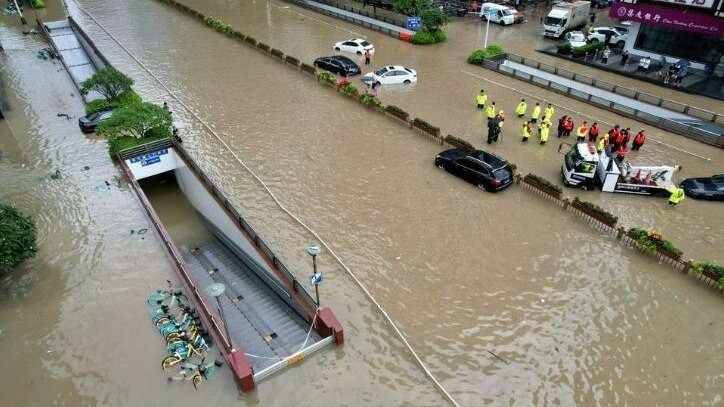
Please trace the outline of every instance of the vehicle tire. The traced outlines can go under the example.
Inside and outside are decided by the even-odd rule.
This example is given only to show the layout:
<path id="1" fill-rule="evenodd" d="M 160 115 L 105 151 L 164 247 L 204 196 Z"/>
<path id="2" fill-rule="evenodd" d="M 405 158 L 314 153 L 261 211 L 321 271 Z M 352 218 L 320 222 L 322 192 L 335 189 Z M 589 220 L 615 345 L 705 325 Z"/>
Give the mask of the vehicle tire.
<path id="1" fill-rule="evenodd" d="M 590 189 L 590 186 L 586 184 L 582 184 L 581 187 L 582 190 L 587 191 Z"/>
<path id="2" fill-rule="evenodd" d="M 410 80 L 406 80 L 402 83 L 406 85 L 412 84 L 411 83 L 411 81 Z"/>
<path id="3" fill-rule="evenodd" d="M 481 183 L 482 184 L 478 184 L 477 187 L 479 189 L 482 191 L 488 191 L 488 189 L 485 185 Z"/>
<path id="4" fill-rule="evenodd" d="M 616 43 L 616 47 L 621 48 L 619 49 L 623 49 L 625 45 L 625 41 L 619 41 Z"/>
<path id="5" fill-rule="evenodd" d="M 334 50 L 336 51 L 340 51 L 342 50 L 338 47 L 334 47 Z"/>
<path id="6" fill-rule="evenodd" d="M 445 170 L 445 165 L 442 163 L 436 163 L 435 165 L 440 169 Z"/>

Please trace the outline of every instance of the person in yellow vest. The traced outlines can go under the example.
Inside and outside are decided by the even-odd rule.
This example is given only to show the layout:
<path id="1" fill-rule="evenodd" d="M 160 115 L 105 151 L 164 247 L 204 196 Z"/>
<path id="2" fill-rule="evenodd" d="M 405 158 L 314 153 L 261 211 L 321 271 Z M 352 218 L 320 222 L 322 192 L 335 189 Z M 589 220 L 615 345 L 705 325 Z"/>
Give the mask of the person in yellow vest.
<path id="1" fill-rule="evenodd" d="M 529 121 L 522 124 L 522 137 L 521 141 L 523 142 L 527 142 L 530 137 L 531 136 L 533 131 L 532 127 L 532 121 Z"/>
<path id="2" fill-rule="evenodd" d="M 543 117 L 542 121 L 547 121 L 551 122 L 554 115 L 555 111 L 554 107 L 549 103 L 545 109 L 543 115 Z"/>
<path id="3" fill-rule="evenodd" d="M 540 139 L 540 143 L 541 145 L 545 144 L 548 140 L 550 132 L 551 122 L 549 121 L 544 121 L 540 124 L 539 135 Z"/>
<path id="4" fill-rule="evenodd" d="M 588 134 L 588 129 L 587 122 L 583 120 L 582 125 L 578 127 L 577 132 L 577 141 L 579 142 L 583 142 L 585 141 Z"/>
<path id="5" fill-rule="evenodd" d="M 537 123 L 539 117 L 541 113 L 541 108 L 539 103 L 537 101 L 531 115 L 530 120 L 533 124 Z"/>
<path id="6" fill-rule="evenodd" d="M 605 135 L 599 139 L 596 144 L 596 149 L 599 154 L 603 152 L 606 146 L 607 136 L 608 135 Z"/>
<path id="7" fill-rule="evenodd" d="M 481 110 L 484 109 L 487 102 L 488 97 L 483 89 L 481 89 L 479 94 L 477 95 L 476 96 L 475 101 L 476 99 L 477 108 Z"/>
<path id="8" fill-rule="evenodd" d="M 666 189 L 671 193 L 668 202 L 670 206 L 675 206 L 682 202 L 685 198 L 685 193 L 683 189 L 675 186 L 676 185 L 672 185 Z"/>
<path id="9" fill-rule="evenodd" d="M 524 117 L 527 110 L 527 103 L 526 105 L 525 99 L 521 99 L 520 103 L 516 106 L 515 112 L 518 118 L 522 118 Z"/>
<path id="10" fill-rule="evenodd" d="M 485 112 L 489 122 L 491 120 L 496 117 L 496 111 L 495 102 L 491 102 L 491 104 L 487 106 L 486 105 Z"/>

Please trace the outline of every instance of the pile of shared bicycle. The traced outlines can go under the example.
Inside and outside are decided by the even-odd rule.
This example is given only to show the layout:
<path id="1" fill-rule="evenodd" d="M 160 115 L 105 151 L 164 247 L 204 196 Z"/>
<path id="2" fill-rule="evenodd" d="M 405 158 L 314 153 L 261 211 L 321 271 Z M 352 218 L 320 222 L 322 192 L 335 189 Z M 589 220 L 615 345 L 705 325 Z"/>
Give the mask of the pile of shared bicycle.
<path id="1" fill-rule="evenodd" d="M 196 389 L 199 384 L 213 376 L 222 363 L 215 360 L 210 363 L 206 363 L 206 359 L 211 343 L 211 339 L 206 331 L 202 329 L 198 315 L 190 306 L 187 297 L 179 290 L 158 290 L 151 294 L 147 301 L 152 321 L 165 340 L 167 355 L 163 359 L 161 364 L 164 371 L 176 369 L 177 373 L 169 377 L 169 381 L 190 381 Z"/>

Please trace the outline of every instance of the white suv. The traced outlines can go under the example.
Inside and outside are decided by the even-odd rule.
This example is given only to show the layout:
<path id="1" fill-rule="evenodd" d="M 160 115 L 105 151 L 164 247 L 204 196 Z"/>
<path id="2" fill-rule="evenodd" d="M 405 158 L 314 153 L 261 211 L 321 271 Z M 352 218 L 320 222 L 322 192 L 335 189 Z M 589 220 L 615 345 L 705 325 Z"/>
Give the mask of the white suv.
<path id="1" fill-rule="evenodd" d="M 590 30 L 588 36 L 588 40 L 592 42 L 598 42 L 605 43 L 607 37 L 609 37 L 608 44 L 623 48 L 628 37 L 628 33 L 613 27 L 595 27 Z"/>

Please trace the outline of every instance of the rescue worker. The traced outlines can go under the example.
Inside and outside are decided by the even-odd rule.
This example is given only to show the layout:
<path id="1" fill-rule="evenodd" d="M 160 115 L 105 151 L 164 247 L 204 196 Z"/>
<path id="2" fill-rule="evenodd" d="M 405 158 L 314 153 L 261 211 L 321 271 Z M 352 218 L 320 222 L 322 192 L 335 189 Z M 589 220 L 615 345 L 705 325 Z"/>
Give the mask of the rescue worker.
<path id="1" fill-rule="evenodd" d="M 522 128 L 522 137 L 521 141 L 523 142 L 527 142 L 530 137 L 531 136 L 533 131 L 532 126 L 532 119 L 531 121 L 525 122 L 523 123 Z"/>
<path id="2" fill-rule="evenodd" d="M 541 108 L 539 102 L 536 102 L 536 103 L 531 115 L 530 120 L 533 124 L 537 123 L 539 117 L 541 113 Z"/>
<path id="3" fill-rule="evenodd" d="M 550 121 L 546 120 L 541 123 L 539 131 L 540 143 L 542 145 L 543 145 L 548 141 L 550 130 L 550 128 L 552 124 Z"/>
<path id="4" fill-rule="evenodd" d="M 497 116 L 488 120 L 488 131 L 487 144 L 491 144 L 492 142 L 497 141 L 498 134 L 499 132 L 499 127 L 498 118 Z"/>
<path id="5" fill-rule="evenodd" d="M 626 128 L 626 129 L 621 131 L 621 132 L 623 136 L 623 144 L 624 146 L 628 147 L 628 144 L 631 138 L 631 130 L 630 128 Z"/>
<path id="6" fill-rule="evenodd" d="M 565 137 L 569 137 L 574 127 L 574 122 L 573 122 L 571 117 L 567 117 L 565 122 L 564 125 L 564 135 Z"/>
<path id="7" fill-rule="evenodd" d="M 581 125 L 581 126 L 578 127 L 577 132 L 577 141 L 580 142 L 584 142 L 588 133 L 588 130 L 587 121 L 583 121 Z"/>
<path id="8" fill-rule="evenodd" d="M 638 151 L 640 148 L 645 142 L 646 137 L 643 129 L 641 129 L 636 135 L 633 140 L 632 147 L 631 151 Z"/>
<path id="9" fill-rule="evenodd" d="M 549 103 L 545 109 L 543 115 L 542 121 L 546 121 L 551 122 L 554 115 L 555 111 L 554 107 Z"/>
<path id="10" fill-rule="evenodd" d="M 619 145 L 618 149 L 616 151 L 616 160 L 620 165 L 625 160 L 625 156 L 628 151 L 624 145 Z"/>
<path id="11" fill-rule="evenodd" d="M 515 112 L 518 118 L 522 118 L 524 117 L 527 110 L 527 104 L 525 101 L 525 99 L 521 99 L 520 103 L 516 106 Z"/>
<path id="12" fill-rule="evenodd" d="M 608 133 L 608 140 L 609 144 L 612 148 L 611 147 L 611 151 L 616 151 L 618 148 L 618 141 L 620 136 L 620 132 L 619 125 L 615 125 L 614 128 L 610 129 Z M 622 142 L 622 137 L 621 140 Z"/>
<path id="13" fill-rule="evenodd" d="M 671 194 L 668 201 L 670 206 L 675 206 L 682 202 L 685 198 L 685 194 L 684 189 L 674 186 L 676 185 L 672 185 L 667 189 Z"/>
<path id="14" fill-rule="evenodd" d="M 606 146 L 607 136 L 608 135 L 605 135 L 599 139 L 598 140 L 596 143 L 596 149 L 599 154 L 601 154 L 604 150 Z"/>
<path id="15" fill-rule="evenodd" d="M 479 94 L 476 96 L 476 100 L 477 108 L 481 110 L 484 109 L 488 98 L 483 89 L 481 89 Z"/>
<path id="16" fill-rule="evenodd" d="M 599 129 L 597 123 L 598 122 L 594 122 L 590 128 L 589 131 L 589 142 L 593 142 L 595 143 L 599 134 Z"/>
<path id="17" fill-rule="evenodd" d="M 488 119 L 488 121 L 490 121 L 496 117 L 496 111 L 495 102 L 491 102 L 491 104 L 485 107 L 485 112 Z"/>
<path id="18" fill-rule="evenodd" d="M 557 127 L 558 133 L 558 138 L 562 137 L 564 135 L 565 131 L 565 124 L 567 117 L 568 116 L 564 115 L 559 119 L 558 124 L 558 129 Z"/>

